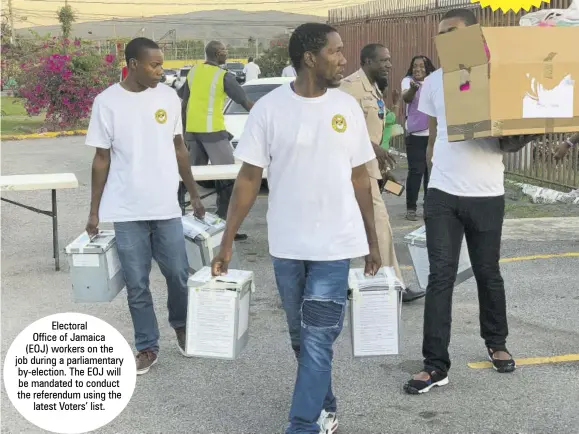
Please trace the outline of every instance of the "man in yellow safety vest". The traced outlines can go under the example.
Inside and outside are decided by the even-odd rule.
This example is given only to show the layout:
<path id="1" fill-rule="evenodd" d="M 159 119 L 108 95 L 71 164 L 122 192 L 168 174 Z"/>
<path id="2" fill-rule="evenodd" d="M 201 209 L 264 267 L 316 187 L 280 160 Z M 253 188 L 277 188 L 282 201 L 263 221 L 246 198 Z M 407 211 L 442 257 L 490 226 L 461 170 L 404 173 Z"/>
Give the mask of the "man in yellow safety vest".
<path id="1" fill-rule="evenodd" d="M 234 164 L 233 149 L 230 143 L 230 135 L 226 130 L 223 109 L 227 97 L 243 107 L 250 112 L 254 102 L 249 101 L 244 90 L 236 80 L 236 76 L 219 67 L 227 61 L 227 50 L 223 43 L 216 41 L 210 41 L 205 49 L 206 61 L 191 68 L 185 84 L 180 88 L 178 93 L 182 100 L 185 141 L 189 150 L 192 165 L 207 165 L 210 160 L 212 165 Z M 234 181 L 216 181 L 217 197 L 217 209 L 216 213 L 222 220 L 226 218 Z M 244 234 L 237 234 L 236 240 L 242 240 L 248 237 Z"/>

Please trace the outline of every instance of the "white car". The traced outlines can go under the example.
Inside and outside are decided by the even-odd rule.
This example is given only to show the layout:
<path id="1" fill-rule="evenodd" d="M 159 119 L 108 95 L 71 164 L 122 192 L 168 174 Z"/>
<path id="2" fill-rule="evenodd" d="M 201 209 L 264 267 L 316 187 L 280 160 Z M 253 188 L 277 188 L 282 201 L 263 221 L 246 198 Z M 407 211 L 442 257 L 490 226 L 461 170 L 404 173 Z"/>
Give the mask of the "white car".
<path id="1" fill-rule="evenodd" d="M 225 123 L 227 131 L 233 136 L 231 142 L 233 147 L 236 147 L 243 130 L 249 114 L 243 107 L 229 99 L 225 102 L 224 113 Z M 271 78 L 259 78 L 242 85 L 249 100 L 255 102 L 268 93 L 280 86 L 294 81 L 296 77 L 273 77 Z"/>
<path id="2" fill-rule="evenodd" d="M 173 83 L 172 87 L 178 90 L 184 85 L 187 79 L 187 76 L 190 70 L 191 70 L 191 66 L 185 66 L 179 70 L 176 78 Z"/>

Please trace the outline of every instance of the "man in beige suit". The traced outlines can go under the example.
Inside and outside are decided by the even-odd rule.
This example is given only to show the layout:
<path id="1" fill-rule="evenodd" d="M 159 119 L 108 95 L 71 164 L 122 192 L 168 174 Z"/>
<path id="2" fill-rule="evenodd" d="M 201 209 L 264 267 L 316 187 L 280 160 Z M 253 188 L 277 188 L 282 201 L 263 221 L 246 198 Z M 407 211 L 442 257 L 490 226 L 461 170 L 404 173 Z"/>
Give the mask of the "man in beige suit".
<path id="1" fill-rule="evenodd" d="M 393 163 L 392 158 L 387 151 L 380 146 L 384 127 L 384 103 L 382 99 L 382 93 L 377 85 L 377 80 L 386 80 L 391 66 L 391 57 L 388 49 L 380 44 L 368 44 L 361 50 L 361 68 L 343 80 L 340 88 L 354 97 L 363 109 L 370 138 L 377 157 L 366 165 L 371 179 L 375 221 L 379 244 L 382 265 L 394 267 L 398 277 L 404 284 L 394 248 L 392 232 L 386 207 L 380 192 L 378 181 L 382 179 L 380 168 Z M 409 302 L 425 296 L 425 291 L 413 291 L 407 287 L 402 301 Z"/>

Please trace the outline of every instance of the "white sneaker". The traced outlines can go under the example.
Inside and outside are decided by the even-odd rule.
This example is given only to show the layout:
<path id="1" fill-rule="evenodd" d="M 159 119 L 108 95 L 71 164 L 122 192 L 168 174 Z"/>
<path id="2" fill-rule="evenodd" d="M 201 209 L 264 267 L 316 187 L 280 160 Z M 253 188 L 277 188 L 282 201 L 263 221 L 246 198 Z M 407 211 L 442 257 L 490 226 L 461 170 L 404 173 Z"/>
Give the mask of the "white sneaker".
<path id="1" fill-rule="evenodd" d="M 328 412 L 323 409 L 318 420 L 318 424 L 320 427 L 320 434 L 333 434 L 337 432 L 338 425 L 338 421 L 335 413 Z"/>

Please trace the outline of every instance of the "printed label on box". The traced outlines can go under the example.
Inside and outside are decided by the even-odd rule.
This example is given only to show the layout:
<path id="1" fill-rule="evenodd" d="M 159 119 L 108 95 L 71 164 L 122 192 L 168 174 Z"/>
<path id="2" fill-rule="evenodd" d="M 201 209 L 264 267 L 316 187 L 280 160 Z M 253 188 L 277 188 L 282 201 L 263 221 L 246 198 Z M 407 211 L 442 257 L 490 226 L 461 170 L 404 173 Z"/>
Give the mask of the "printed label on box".
<path id="1" fill-rule="evenodd" d="M 73 262 L 73 266 L 78 267 L 99 267 L 100 265 L 99 254 L 73 254 L 72 257 Z"/>
<path id="2" fill-rule="evenodd" d="M 235 318 L 235 313 L 231 302 L 235 303 L 235 293 L 228 291 L 218 292 L 211 290 L 201 290 L 193 293 L 192 310 L 188 319 L 188 331 L 191 337 L 191 352 L 211 356 L 231 357 L 233 354 Z"/>
<path id="3" fill-rule="evenodd" d="M 369 356 L 393 354 L 398 354 L 398 293 L 394 291 L 360 291 L 360 297 L 352 303 L 353 313 L 352 323 L 353 329 L 355 355 L 362 356 Z"/>
<path id="4" fill-rule="evenodd" d="M 530 87 L 522 101 L 523 107 L 523 118 L 573 118 L 574 89 L 574 81 L 570 75 L 565 76 L 560 83 L 552 89 L 547 89 L 528 73 L 527 77 L 531 79 L 530 83 Z"/>

